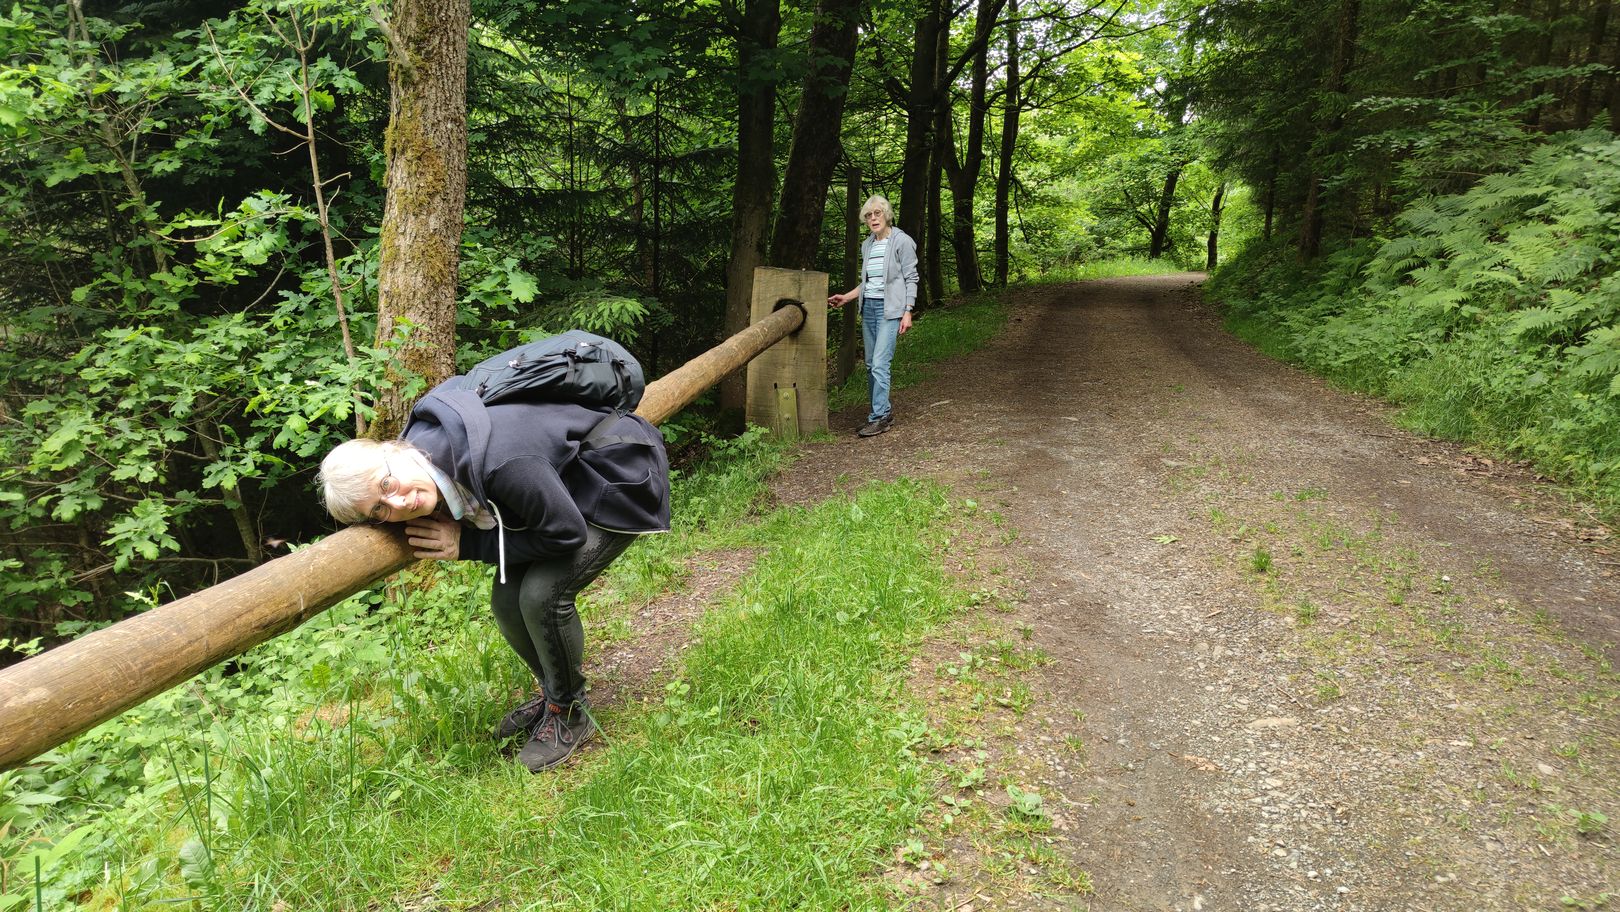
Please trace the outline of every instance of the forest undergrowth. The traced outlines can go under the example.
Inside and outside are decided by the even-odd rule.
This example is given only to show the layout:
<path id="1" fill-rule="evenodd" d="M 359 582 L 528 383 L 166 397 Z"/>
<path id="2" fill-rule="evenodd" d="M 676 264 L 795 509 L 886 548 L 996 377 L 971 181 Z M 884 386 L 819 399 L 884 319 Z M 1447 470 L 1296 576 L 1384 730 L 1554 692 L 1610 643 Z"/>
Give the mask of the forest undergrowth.
<path id="1" fill-rule="evenodd" d="M 605 745 L 555 775 L 533 776 L 503 756 L 488 734 L 511 700 L 530 685 L 486 617 L 483 567 L 419 567 L 388 590 L 357 595 L 316 621 L 91 732 L 29 767 L 0 776 L 8 829 L 0 908 L 407 908 L 414 902 L 553 901 L 579 908 L 715 907 L 745 891 L 757 904 L 815 895 L 826 904 L 882 905 L 883 882 L 870 877 L 930 802 L 932 774 L 912 747 L 928 733 L 920 709 L 904 690 L 906 664 L 920 639 L 966 600 L 935 558 L 961 509 L 935 487 L 899 480 L 813 507 L 757 513 L 765 478 L 781 464 L 783 451 L 751 434 L 682 480 L 677 531 L 634 547 L 590 596 L 585 615 L 591 629 L 614 626 L 614 617 L 679 584 L 693 554 L 743 546 L 762 554 L 740 587 L 708 608 L 661 699 L 600 712 Z"/>
<path id="2" fill-rule="evenodd" d="M 1350 388 L 1384 396 L 1403 406 L 1401 420 L 1415 430 L 1526 460 L 1596 505 L 1612 523 L 1620 504 L 1620 226 L 1620 140 L 1603 129 L 1561 135 L 1536 148 L 1517 169 L 1486 177 L 1467 192 L 1423 199 L 1401 213 L 1392 236 L 1363 241 L 1302 266 L 1289 245 L 1257 244 L 1216 274 L 1209 292 L 1225 309 L 1229 328 L 1275 357 L 1295 362 Z"/>
<path id="3" fill-rule="evenodd" d="M 707 907 L 736 899 L 740 887 L 759 903 L 809 895 L 855 908 L 884 906 L 886 856 L 930 805 L 936 771 L 912 747 L 930 735 L 924 713 L 902 686 L 910 656 L 935 626 L 971 600 L 938 565 L 943 539 L 971 513 L 937 487 L 900 480 L 809 508 L 765 509 L 766 480 L 791 462 L 790 452 L 755 429 L 733 440 L 705 439 L 708 457 L 675 473 L 672 533 L 638 542 L 581 601 L 595 650 L 632 637 L 635 611 L 683 585 L 704 554 L 745 548 L 762 556 L 737 588 L 708 607 L 661 699 L 602 711 L 604 745 L 557 774 L 535 777 L 504 757 L 489 736 L 499 715 L 533 684 L 501 641 L 485 608 L 489 570 L 481 565 L 420 564 L 384 587 L 356 595 L 305 625 L 136 708 L 0 779 L 0 910 L 95 908 L 372 909 L 505 899 L 585 908 L 664 905 Z M 899 386 L 925 377 L 928 363 L 980 346 L 1006 318 L 998 297 L 987 296 L 933 313 L 896 358 Z"/>

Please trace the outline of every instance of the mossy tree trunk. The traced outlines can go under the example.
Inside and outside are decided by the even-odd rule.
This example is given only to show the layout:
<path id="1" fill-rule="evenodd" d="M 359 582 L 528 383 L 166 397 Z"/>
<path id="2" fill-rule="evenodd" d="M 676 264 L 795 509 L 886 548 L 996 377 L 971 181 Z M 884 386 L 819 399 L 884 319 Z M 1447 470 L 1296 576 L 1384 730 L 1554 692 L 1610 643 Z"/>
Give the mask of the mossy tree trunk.
<path id="1" fill-rule="evenodd" d="M 917 296 L 916 306 L 919 311 L 943 301 L 945 291 L 942 246 L 944 163 L 946 152 L 941 139 L 948 126 L 947 122 L 951 115 L 949 83 L 946 78 L 949 49 L 949 24 L 939 30 L 936 45 L 932 83 L 935 87 L 934 127 L 930 135 L 927 171 L 926 225 L 923 240 L 918 244 L 922 285 Z"/>
<path id="2" fill-rule="evenodd" d="M 389 342 L 401 325 L 410 324 L 409 339 L 399 350 L 387 383 L 379 394 L 372 436 L 391 437 L 399 432 L 412 403 L 407 394 L 407 377 L 420 376 L 430 387 L 453 373 L 458 264 L 466 186 L 466 87 L 470 0 L 395 0 L 389 24 L 391 101 L 385 148 L 387 171 L 378 274 L 378 344 Z"/>

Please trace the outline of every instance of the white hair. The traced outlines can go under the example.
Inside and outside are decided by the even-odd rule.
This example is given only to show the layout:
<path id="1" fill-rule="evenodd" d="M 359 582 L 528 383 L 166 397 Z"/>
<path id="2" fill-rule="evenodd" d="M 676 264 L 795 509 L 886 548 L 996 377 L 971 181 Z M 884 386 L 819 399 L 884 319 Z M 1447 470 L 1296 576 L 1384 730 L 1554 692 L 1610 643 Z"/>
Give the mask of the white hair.
<path id="1" fill-rule="evenodd" d="M 421 451 L 405 440 L 378 441 L 369 439 L 354 439 L 334 447 L 322 461 L 317 480 L 321 493 L 321 501 L 329 513 L 339 522 L 353 524 L 369 520 L 370 516 L 362 510 L 362 505 L 378 496 L 378 481 L 389 456 Z"/>
<path id="2" fill-rule="evenodd" d="M 863 205 L 860 212 L 860 218 L 864 222 L 868 215 L 874 212 L 881 213 L 887 225 L 893 226 L 895 222 L 895 212 L 889 201 L 881 195 L 872 195 Z"/>

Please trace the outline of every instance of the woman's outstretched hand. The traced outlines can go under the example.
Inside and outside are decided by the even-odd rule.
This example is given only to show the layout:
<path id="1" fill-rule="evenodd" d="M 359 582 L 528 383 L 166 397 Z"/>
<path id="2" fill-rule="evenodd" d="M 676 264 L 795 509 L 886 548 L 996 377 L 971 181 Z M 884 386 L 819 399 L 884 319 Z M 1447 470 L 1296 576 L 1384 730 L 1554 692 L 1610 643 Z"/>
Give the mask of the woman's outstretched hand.
<path id="1" fill-rule="evenodd" d="M 409 520 L 406 525 L 408 543 L 413 547 L 415 556 L 420 559 L 445 560 L 456 560 L 459 556 L 459 541 L 462 529 L 458 522 L 428 516 Z"/>

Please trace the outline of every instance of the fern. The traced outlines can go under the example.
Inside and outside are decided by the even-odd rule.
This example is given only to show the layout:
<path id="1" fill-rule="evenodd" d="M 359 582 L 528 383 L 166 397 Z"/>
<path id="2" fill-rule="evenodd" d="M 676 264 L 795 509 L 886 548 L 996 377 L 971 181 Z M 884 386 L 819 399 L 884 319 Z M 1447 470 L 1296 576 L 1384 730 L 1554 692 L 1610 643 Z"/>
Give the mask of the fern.
<path id="1" fill-rule="evenodd" d="M 1346 384 L 1397 399 L 1411 424 L 1433 433 L 1466 438 L 1523 454 L 1551 472 L 1588 486 L 1589 493 L 1620 510 L 1620 153 L 1620 140 L 1607 131 L 1591 130 L 1552 137 L 1528 154 L 1517 169 L 1487 176 L 1466 192 L 1426 198 L 1398 215 L 1393 236 L 1345 249 L 1303 269 L 1280 248 L 1255 247 L 1217 276 L 1215 290 L 1269 347 Z M 1258 290 L 1246 295 L 1231 294 L 1236 286 Z"/>

